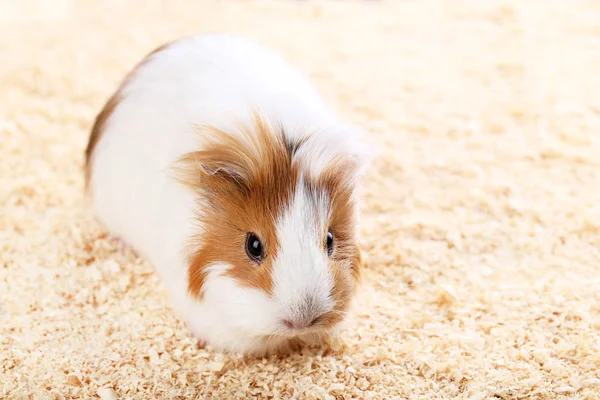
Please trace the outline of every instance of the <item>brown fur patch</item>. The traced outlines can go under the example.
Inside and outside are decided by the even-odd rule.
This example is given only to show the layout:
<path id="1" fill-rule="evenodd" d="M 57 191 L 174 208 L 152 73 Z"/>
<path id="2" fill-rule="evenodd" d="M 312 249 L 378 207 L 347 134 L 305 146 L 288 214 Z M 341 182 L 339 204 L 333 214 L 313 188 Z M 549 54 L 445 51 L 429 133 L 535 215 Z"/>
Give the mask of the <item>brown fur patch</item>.
<path id="1" fill-rule="evenodd" d="M 329 328 L 341 321 L 350 304 L 350 300 L 354 294 L 356 285 L 360 278 L 360 270 L 362 265 L 360 251 L 357 241 L 355 227 L 357 222 L 355 213 L 354 192 L 354 175 L 358 166 L 353 159 L 340 157 L 332 162 L 326 170 L 312 182 L 314 191 L 325 191 L 329 196 L 332 209 L 329 225 L 334 237 L 334 251 L 331 258 L 330 268 L 332 272 L 334 284 L 331 295 L 335 302 L 334 310 L 320 317 L 317 323 L 321 326 Z"/>
<path id="2" fill-rule="evenodd" d="M 335 250 L 333 256 L 334 261 L 341 262 L 348 262 L 354 278 L 358 279 L 360 275 L 360 254 L 357 245 L 356 231 L 355 229 L 357 222 L 355 213 L 354 184 L 354 177 L 358 166 L 354 160 L 339 157 L 317 178 L 314 184 L 317 191 L 325 191 L 329 195 L 332 206 L 332 211 L 330 219 L 330 227 L 335 238 Z"/>
<path id="3" fill-rule="evenodd" d="M 104 106 L 100 113 L 97 116 L 93 125 L 85 153 L 85 182 L 87 188 L 91 177 L 92 164 L 92 158 L 94 150 L 104 131 L 107 120 L 113 112 L 120 101 L 120 89 L 112 95 Z"/>
<path id="4" fill-rule="evenodd" d="M 189 270 L 189 291 L 200 298 L 207 267 L 216 262 L 226 262 L 234 266 L 226 273 L 245 286 L 261 289 L 270 295 L 272 288 L 271 272 L 273 260 L 277 255 L 278 242 L 275 223 L 293 193 L 299 174 L 298 167 L 292 164 L 293 151 L 282 132 L 276 132 L 257 114 L 252 127 L 242 127 L 241 138 L 210 127 L 203 128 L 202 132 L 208 139 L 201 150 L 186 154 L 176 165 L 181 180 L 199 192 L 202 199 L 209 200 L 199 206 L 203 209 L 198 217 L 205 229 L 194 242 L 200 243 L 200 248 L 194 248 Z M 247 232 L 257 233 L 263 245 L 265 255 L 260 265 L 250 260 L 244 251 Z"/>

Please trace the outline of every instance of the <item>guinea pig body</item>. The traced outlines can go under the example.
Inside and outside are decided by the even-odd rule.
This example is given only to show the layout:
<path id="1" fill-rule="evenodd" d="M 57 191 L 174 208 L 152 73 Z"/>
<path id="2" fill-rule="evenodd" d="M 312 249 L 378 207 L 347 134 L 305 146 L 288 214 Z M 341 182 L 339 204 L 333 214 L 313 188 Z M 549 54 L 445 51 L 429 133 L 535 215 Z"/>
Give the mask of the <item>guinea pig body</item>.
<path id="1" fill-rule="evenodd" d="M 174 308 L 198 338 L 220 350 L 260 354 L 287 345 L 291 340 L 321 337 L 336 332 L 348 311 L 359 278 L 358 217 L 357 186 L 366 161 L 360 130 L 339 121 L 304 77 L 271 51 L 241 37 L 222 35 L 202 35 L 173 42 L 151 53 L 131 71 L 97 117 L 86 152 L 86 181 L 94 212 L 109 231 L 129 244 L 155 267 L 170 294 Z"/>

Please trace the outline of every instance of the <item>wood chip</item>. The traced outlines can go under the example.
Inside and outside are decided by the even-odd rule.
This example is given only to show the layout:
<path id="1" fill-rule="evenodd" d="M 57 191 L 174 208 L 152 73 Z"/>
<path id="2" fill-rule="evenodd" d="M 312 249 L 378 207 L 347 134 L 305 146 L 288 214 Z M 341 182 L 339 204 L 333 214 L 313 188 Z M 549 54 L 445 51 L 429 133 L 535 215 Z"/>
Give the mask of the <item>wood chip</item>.
<path id="1" fill-rule="evenodd" d="M 100 388 L 97 393 L 99 397 L 103 400 L 118 400 L 117 394 L 112 389 L 106 388 Z"/>
<path id="2" fill-rule="evenodd" d="M 490 0 L 432 1 L 210 1 L 143 1 L 130 1 L 56 0 L 0 1 L 0 399 L 302 399 L 472 399 L 597 399 L 600 391 L 600 185 L 600 1 Z M 115 241 L 92 213 L 84 193 L 84 151 L 93 121 L 116 86 L 145 53 L 179 37 L 206 32 L 238 33 L 271 48 L 304 73 L 344 122 L 363 128 L 378 150 L 361 183 L 359 238 L 364 263 L 359 290 L 339 337 L 328 346 L 308 347 L 288 355 L 259 358 L 220 353 L 208 344 L 200 350 L 184 319 L 177 315 L 164 284 L 146 259 Z M 168 97 L 173 94 L 170 80 L 184 80 L 192 90 L 198 69 L 174 56 L 157 83 Z M 272 108 L 259 81 L 253 95 L 266 99 L 265 108 L 283 110 L 294 119 L 284 128 L 313 127 L 301 105 L 278 98 Z M 274 316 L 233 297 L 235 308 L 220 304 L 230 324 L 243 330 L 245 320 Z M 224 89 L 221 103 L 236 107 L 235 82 L 214 82 Z M 145 99 L 141 114 L 153 113 L 151 99 Z M 171 115 L 195 111 L 176 108 Z M 168 218 L 174 210 L 159 210 Z M 206 109 L 216 120 L 222 115 Z M 229 66 L 214 65 L 213 72 Z M 155 151 L 140 144 L 140 151 Z"/>

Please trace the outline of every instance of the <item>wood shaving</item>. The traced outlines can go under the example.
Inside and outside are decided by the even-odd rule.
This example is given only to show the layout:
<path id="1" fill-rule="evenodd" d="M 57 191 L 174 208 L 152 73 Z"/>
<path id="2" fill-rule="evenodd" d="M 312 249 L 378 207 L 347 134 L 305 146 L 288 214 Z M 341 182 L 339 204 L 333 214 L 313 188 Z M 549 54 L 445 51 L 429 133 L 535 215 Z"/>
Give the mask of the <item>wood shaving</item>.
<path id="1" fill-rule="evenodd" d="M 116 394 L 113 389 L 100 388 L 98 391 L 98 396 L 103 400 L 117 400 L 118 398 Z"/>
<path id="2" fill-rule="evenodd" d="M 146 1 L 142 8 L 137 2 L 77 0 L 0 2 L 0 326 L 0 399 L 388 399 L 600 399 L 600 3 L 596 1 L 503 0 L 310 2 L 288 1 Z M 362 288 L 346 330 L 331 348 L 306 348 L 289 356 L 258 359 L 217 353 L 207 346 L 201 350 L 172 310 L 164 287 L 147 261 L 111 238 L 85 207 L 82 170 L 84 149 L 93 120 L 120 80 L 147 52 L 173 39 L 201 32 L 225 32 L 245 35 L 276 50 L 309 76 L 326 99 L 344 119 L 371 131 L 380 151 L 366 177 L 362 196 L 361 247 L 366 262 Z"/>

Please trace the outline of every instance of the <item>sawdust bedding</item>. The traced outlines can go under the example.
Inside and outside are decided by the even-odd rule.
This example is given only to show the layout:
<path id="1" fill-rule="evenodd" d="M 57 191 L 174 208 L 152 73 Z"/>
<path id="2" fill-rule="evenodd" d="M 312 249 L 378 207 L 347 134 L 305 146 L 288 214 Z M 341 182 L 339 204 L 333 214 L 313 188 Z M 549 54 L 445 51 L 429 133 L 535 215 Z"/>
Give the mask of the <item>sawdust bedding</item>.
<path id="1" fill-rule="evenodd" d="M 0 399 L 102 398 L 106 399 L 262 398 L 339 399 L 600 399 L 600 5 L 597 1 L 491 0 L 355 2 L 173 1 L 119 2 L 25 0 L 0 3 Z M 166 41 L 189 34 L 215 31 L 241 33 L 273 48 L 311 76 L 323 96 L 350 121 L 368 128 L 380 144 L 380 153 L 368 175 L 362 208 L 362 246 L 367 262 L 364 283 L 350 327 L 331 348 L 307 349 L 285 358 L 245 359 L 198 348 L 168 306 L 166 294 L 151 267 L 129 251 L 116 249 L 83 204 L 83 151 L 93 118 L 118 81 L 146 52 Z"/>

